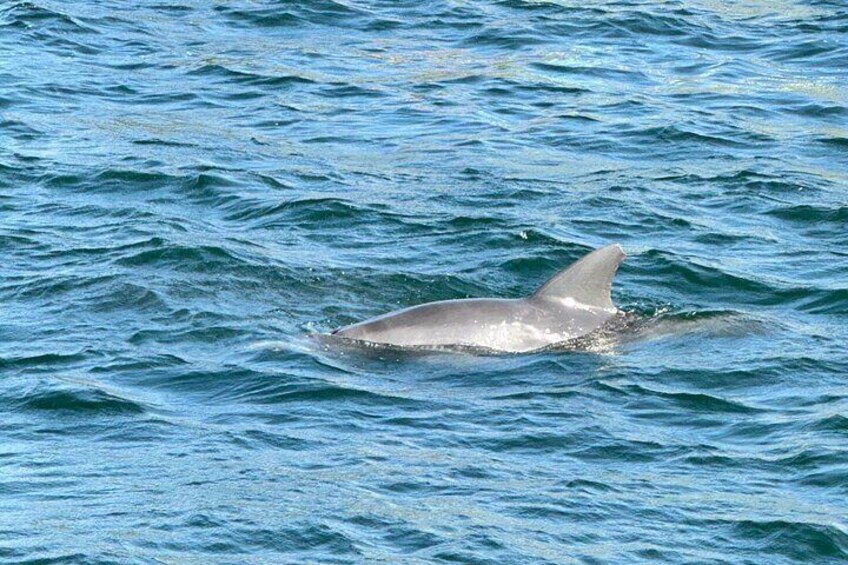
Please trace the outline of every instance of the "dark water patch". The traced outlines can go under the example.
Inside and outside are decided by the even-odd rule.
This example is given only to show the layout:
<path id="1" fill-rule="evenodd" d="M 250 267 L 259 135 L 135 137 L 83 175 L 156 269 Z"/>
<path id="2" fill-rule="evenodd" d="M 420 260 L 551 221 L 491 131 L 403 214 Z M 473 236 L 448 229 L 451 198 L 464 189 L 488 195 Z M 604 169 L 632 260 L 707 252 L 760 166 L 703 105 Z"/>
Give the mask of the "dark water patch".
<path id="1" fill-rule="evenodd" d="M 648 12 L 632 12 L 625 15 L 610 19 L 610 25 L 622 29 L 635 36 L 654 35 L 665 37 L 678 37 L 691 35 L 693 32 L 700 33 L 704 32 L 704 28 L 693 24 L 693 20 L 683 17 L 679 17 L 673 13 L 659 14 Z"/>
<path id="2" fill-rule="evenodd" d="M 186 554 L 224 557 L 228 559 L 243 560 L 247 554 L 256 555 L 271 554 L 283 559 L 296 561 L 305 554 L 316 551 L 326 552 L 330 557 L 327 563 L 342 563 L 361 554 L 344 532 L 329 525 L 319 524 L 314 525 L 304 520 L 287 520 L 282 523 L 247 520 L 230 521 L 230 508 L 210 509 L 206 512 L 189 512 L 161 521 L 157 528 L 164 539 L 180 541 L 161 541 L 150 548 L 162 555 L 182 556 Z M 191 535 L 193 531 L 200 535 Z"/>
<path id="3" fill-rule="evenodd" d="M 829 58 L 821 56 L 834 52 L 846 51 L 830 41 L 815 39 L 811 39 L 805 41 L 795 42 L 788 44 L 777 43 L 774 48 L 770 49 L 768 53 L 770 58 L 778 62 L 787 62 L 814 58 L 821 62 Z"/>
<path id="4" fill-rule="evenodd" d="M 218 78 L 246 86 L 252 86 L 272 88 L 279 88 L 291 86 L 299 84 L 312 84 L 315 82 L 303 76 L 295 75 L 285 75 L 271 76 L 250 72 L 235 70 L 220 64 L 206 64 L 186 74 L 203 77 Z"/>
<path id="5" fill-rule="evenodd" d="M 301 19 L 289 11 L 273 10 L 242 10 L 222 5 L 218 5 L 214 9 L 232 21 L 232 22 L 244 27 L 291 27 L 301 23 Z"/>
<path id="6" fill-rule="evenodd" d="M 729 292 L 746 293 L 750 296 L 767 296 L 776 290 L 765 283 L 724 272 L 720 269 L 692 262 L 685 262 L 651 250 L 642 255 L 649 264 L 648 269 L 654 273 L 661 273 L 669 280 L 681 280 L 697 285 L 702 289 L 723 289 Z"/>
<path id="7" fill-rule="evenodd" d="M 233 8 L 225 6 L 215 6 L 215 11 L 223 15 L 235 23 L 248 27 L 285 28 L 301 25 L 318 25 L 340 27 L 354 27 L 362 20 L 357 16 L 364 15 L 360 10 L 345 3 L 336 2 L 332 0 L 319 0 L 306 5 L 299 5 L 285 2 L 286 9 L 280 10 L 278 6 L 265 9 L 255 7 L 247 10 Z"/>
<path id="8" fill-rule="evenodd" d="M 142 94 L 131 97 L 127 102 L 138 105 L 140 104 L 154 106 L 165 104 L 172 106 L 178 103 L 193 103 L 197 101 L 203 104 L 208 104 L 198 94 L 191 92 L 182 92 L 180 93 L 154 94 Z"/>
<path id="9" fill-rule="evenodd" d="M 447 232 L 466 234 L 470 233 L 497 232 L 503 233 L 507 227 L 503 219 L 489 213 L 476 216 L 466 215 L 453 217 L 444 220 L 440 223 Z M 528 231 L 528 238 L 531 233 L 536 237 L 540 237 L 537 234 Z"/>
<path id="10" fill-rule="evenodd" d="M 190 246 L 166 244 L 161 247 L 140 251 L 116 260 L 116 264 L 127 267 L 170 268 L 176 270 L 183 270 L 199 272 L 218 272 L 223 268 L 230 268 L 242 262 L 236 255 L 221 247 L 215 246 Z"/>
<path id="11" fill-rule="evenodd" d="M 31 559 L 23 559 L 17 562 L 23 565 L 52 565 L 71 564 L 85 562 L 90 562 L 92 556 L 83 552 L 62 552 L 50 551 L 45 548 L 39 548 L 40 551 L 26 552 L 21 555 L 46 555 L 43 557 L 35 557 Z M 117 563 L 107 557 L 102 561 L 96 557 L 96 563 Z M 20 558 L 21 554 L 16 557 Z"/>
<path id="12" fill-rule="evenodd" d="M 183 395 L 196 395 L 204 397 L 213 397 L 230 387 L 232 383 L 256 378 L 257 373 L 251 370 L 229 366 L 221 367 L 216 366 L 203 369 L 195 364 L 190 364 L 184 360 L 177 364 L 180 368 L 168 370 L 167 366 L 156 371 L 148 370 L 137 371 L 131 368 L 129 372 L 129 376 L 139 376 L 144 379 L 146 384 L 158 390 L 169 391 Z"/>
<path id="13" fill-rule="evenodd" d="M 97 173 L 94 179 L 72 174 L 46 175 L 43 182 L 45 186 L 55 188 L 85 187 L 86 191 L 97 190 L 127 192 L 157 190 L 174 182 L 174 177 L 160 173 L 129 169 L 114 169 L 110 168 Z"/>
<path id="14" fill-rule="evenodd" d="M 815 314 L 840 314 L 848 311 L 848 288 L 821 290 L 810 292 L 805 292 L 803 297 L 799 301 L 798 308 L 803 311 Z"/>
<path id="15" fill-rule="evenodd" d="M 156 313 L 169 312 L 170 309 L 165 301 L 153 290 L 131 283 L 124 283 L 119 286 L 104 296 L 100 296 L 95 299 L 96 302 L 91 311 L 100 312 L 109 312 L 130 310 L 135 311 Z"/>
<path id="16" fill-rule="evenodd" d="M 139 448 L 143 448 L 151 444 L 159 444 L 168 443 L 180 437 L 183 427 L 178 423 L 156 416 L 156 410 L 152 407 L 146 406 L 144 415 L 124 419 L 120 426 L 112 426 L 98 429 L 96 433 L 96 442 L 106 446 L 118 445 L 123 446 L 135 446 Z"/>
<path id="17" fill-rule="evenodd" d="M 5 358 L 0 360 L 0 367 L 7 368 L 51 367 L 55 366 L 72 365 L 84 361 L 92 356 L 93 351 L 79 351 L 81 352 L 64 354 L 60 353 L 42 353 L 34 355 L 29 355 Z"/>
<path id="18" fill-rule="evenodd" d="M 171 329 L 163 330 L 142 330 L 134 332 L 127 341 L 133 345 L 156 344 L 167 344 L 175 341 L 182 342 L 208 343 L 213 342 L 228 342 L 245 336 L 245 330 L 228 326 L 209 326 L 201 328 L 184 330 L 184 329 L 175 330 Z"/>
<path id="19" fill-rule="evenodd" d="M 328 226 L 336 225 L 340 226 L 367 225 L 376 221 L 383 221 L 389 216 L 384 206 L 363 206 L 349 201 L 333 198 L 306 198 L 280 203 L 247 206 L 241 202 L 235 211 L 225 218 L 231 221 L 238 222 L 252 221 L 259 227 L 274 228 L 284 225 L 309 225 L 318 223 Z"/>
<path id="20" fill-rule="evenodd" d="M 269 448 L 296 451 L 309 449 L 313 447 L 313 443 L 302 439 L 262 430 L 252 429 L 237 434 L 233 434 L 233 441 L 240 447 L 255 450 L 263 450 Z"/>
<path id="21" fill-rule="evenodd" d="M 196 147 L 195 144 L 169 140 L 158 138 L 147 138 L 145 139 L 139 139 L 131 141 L 134 144 L 143 146 L 147 145 L 161 147 L 182 147 L 189 148 Z"/>
<path id="22" fill-rule="evenodd" d="M 509 89 L 514 91 L 535 94 L 540 92 L 553 94 L 574 95 L 587 94 L 592 92 L 590 89 L 576 84 L 572 85 L 553 84 L 547 82 L 533 81 L 528 82 L 509 84 Z M 546 101 L 539 101 L 534 104 L 540 104 L 544 107 L 550 107 L 556 104 Z"/>
<path id="23" fill-rule="evenodd" d="M 449 428 L 443 423 L 429 416 L 419 416 L 415 417 L 391 417 L 383 419 L 382 421 L 385 425 L 403 427 L 416 430 L 433 429 L 440 429 L 445 430 Z"/>
<path id="24" fill-rule="evenodd" d="M 7 26 L 28 30 L 37 30 L 44 37 L 52 37 L 53 34 L 74 33 L 94 34 L 98 33 L 96 29 L 87 25 L 80 20 L 54 8 L 48 8 L 35 2 L 24 1 L 26 2 L 14 2 L 1 12 Z"/>
<path id="25" fill-rule="evenodd" d="M 832 207 L 817 205 L 804 204 L 802 205 L 788 206 L 772 209 L 767 214 L 783 220 L 805 224 L 813 224 L 817 225 L 823 222 L 831 222 L 841 225 L 848 223 L 848 206 L 838 206 Z"/>
<path id="26" fill-rule="evenodd" d="M 783 424 L 779 423 L 770 422 L 760 419 L 761 420 L 741 421 L 736 421 L 725 426 L 718 435 L 719 438 L 727 442 L 742 445 L 769 446 L 789 432 Z"/>
<path id="27" fill-rule="evenodd" d="M 50 187 L 63 188 L 69 186 L 78 185 L 82 183 L 85 178 L 81 175 L 73 174 L 52 173 L 45 175 L 42 181 L 45 186 Z"/>
<path id="28" fill-rule="evenodd" d="M 848 148 L 848 137 L 830 137 L 826 138 L 820 138 L 819 141 L 823 143 L 840 149 L 844 149 Z"/>
<path id="29" fill-rule="evenodd" d="M 512 452 L 529 454 L 534 453 L 543 453 L 550 454 L 566 452 L 569 448 L 573 448 L 575 436 L 562 435 L 554 432 L 543 432 L 541 433 L 525 433 L 511 434 L 501 438 L 479 441 L 479 446 L 494 453 L 507 453 Z"/>
<path id="30" fill-rule="evenodd" d="M 178 184 L 180 192 L 194 201 L 202 205 L 225 206 L 238 198 L 229 192 L 241 184 L 230 176 L 222 172 L 207 170 L 199 173 L 186 175 Z"/>
<path id="31" fill-rule="evenodd" d="M 794 472 L 817 470 L 829 466 L 839 466 L 846 463 L 846 456 L 836 451 L 820 448 L 811 448 L 784 456 L 778 457 L 774 459 L 767 459 L 769 462 L 774 463 Z"/>
<path id="32" fill-rule="evenodd" d="M 333 386 L 302 386 L 278 387 L 276 391 L 263 393 L 257 398 L 251 399 L 255 402 L 271 404 L 298 403 L 311 404 L 317 402 L 327 402 L 332 404 L 343 403 L 341 404 L 351 403 L 367 405 L 386 405 L 407 404 L 413 402 L 407 399 L 377 393 L 365 390 Z"/>
<path id="33" fill-rule="evenodd" d="M 725 135 L 710 134 L 692 131 L 676 126 L 662 126 L 633 131 L 628 134 L 635 139 L 675 145 L 690 143 L 710 145 L 721 147 L 731 146 L 742 147 L 744 141 L 733 139 Z"/>
<path id="34" fill-rule="evenodd" d="M 0 116 L 0 126 L 5 131 L 11 134 L 14 134 L 17 139 L 25 140 L 28 138 L 36 137 L 44 133 L 44 132 L 35 128 L 21 120 L 8 118 L 4 116 Z"/>
<path id="35" fill-rule="evenodd" d="M 76 261 L 94 262 L 98 259 L 113 258 L 122 256 L 134 251 L 159 248 L 165 245 L 165 240 L 158 237 L 154 237 L 146 239 L 112 246 L 91 247 L 84 244 L 58 248 L 54 247 L 50 252 L 35 255 L 41 260 L 51 260 L 60 263 L 72 263 Z M 129 208 L 125 209 L 104 208 L 96 206 L 74 207 L 69 215 L 84 216 L 88 218 L 101 218 L 106 219 L 113 218 L 133 218 L 143 220 L 148 219 L 153 216 L 138 213 L 134 210 Z M 106 231 L 111 231 L 108 226 Z"/>
<path id="36" fill-rule="evenodd" d="M 602 440 L 597 445 L 571 450 L 572 456 L 585 461 L 609 461 L 616 460 L 631 463 L 642 463 L 657 462 L 680 456 L 688 451 L 686 447 L 671 445 L 664 445 L 656 442 L 642 441 L 618 441 Z"/>
<path id="37" fill-rule="evenodd" d="M 731 468 L 752 470 L 769 466 L 761 462 L 753 461 L 729 455 L 713 454 L 714 453 L 702 454 L 698 453 L 685 456 L 682 459 L 682 463 L 686 465 L 691 465 L 700 468 L 707 468 L 714 467 L 718 469 L 731 469 Z"/>
<path id="38" fill-rule="evenodd" d="M 632 69 L 607 68 L 591 66 L 571 65 L 560 63 L 537 63 L 531 63 L 532 68 L 545 72 L 566 75 L 584 75 L 613 80 L 618 80 L 626 82 L 649 82 L 648 77 L 639 71 Z"/>
<path id="39" fill-rule="evenodd" d="M 760 413 L 764 410 L 750 406 L 738 401 L 729 400 L 702 393 L 680 392 L 667 392 L 655 390 L 637 385 L 629 385 L 625 390 L 647 400 L 647 406 L 654 406 L 661 405 L 674 412 L 683 411 L 690 415 L 700 413 L 751 414 Z M 639 408 L 645 401 L 637 401 L 631 405 L 635 408 Z"/>
<path id="40" fill-rule="evenodd" d="M 742 369 L 726 368 L 720 371 L 714 371 L 708 374 L 696 370 L 690 371 L 678 369 L 671 369 L 668 374 L 669 379 L 676 383 L 684 383 L 690 386 L 705 390 L 716 389 L 730 391 L 736 389 L 742 390 L 759 385 L 766 381 L 775 379 L 783 374 L 782 363 L 776 363 L 771 365 L 752 367 L 748 369 Z"/>
<path id="41" fill-rule="evenodd" d="M 496 47 L 504 49 L 525 49 L 529 46 L 537 44 L 545 44 L 545 39 L 540 37 L 532 30 L 510 29 L 499 28 L 493 29 L 484 29 L 465 38 L 459 45 L 478 48 L 481 47 Z"/>
<path id="42" fill-rule="evenodd" d="M 684 280 L 697 285 L 702 289 L 708 289 L 717 296 L 724 296 L 730 299 L 736 304 L 752 304 L 776 306 L 795 305 L 800 309 L 812 312 L 837 312 L 845 301 L 845 289 L 829 289 L 809 286 L 795 287 L 783 284 L 778 285 L 772 280 L 750 278 L 741 274 L 732 274 L 708 265 L 692 262 L 683 263 L 662 261 L 658 264 L 654 262 L 654 272 L 663 271 L 670 280 Z M 654 252 L 647 252 L 646 257 L 659 258 Z"/>
<path id="43" fill-rule="evenodd" d="M 733 535 L 752 541 L 760 554 L 779 556 L 795 560 L 820 559 L 843 559 L 848 557 L 848 535 L 833 526 L 812 523 L 781 520 L 742 520 L 721 523 L 731 528 Z"/>
<path id="44" fill-rule="evenodd" d="M 844 416 L 840 414 L 834 414 L 834 415 L 814 421 L 810 426 L 813 429 L 818 431 L 831 432 L 843 435 L 848 435 L 848 416 Z"/>
<path id="45" fill-rule="evenodd" d="M 377 89 L 364 87 L 345 83 L 330 83 L 319 90 L 320 95 L 332 98 L 358 98 L 362 97 L 371 98 L 376 98 L 383 97 L 384 93 Z"/>
<path id="46" fill-rule="evenodd" d="M 18 283 L 13 291 L 13 296 L 21 300 L 40 299 L 55 300 L 82 291 L 91 290 L 104 287 L 118 278 L 115 274 L 104 276 L 61 276 L 42 278 L 27 278 L 26 282 Z"/>
<path id="47" fill-rule="evenodd" d="M 142 359 L 133 357 L 125 358 L 115 357 L 111 363 L 92 367 L 89 372 L 96 373 L 117 373 L 143 371 L 166 367 L 175 367 L 188 364 L 189 362 L 173 354 L 159 354 L 154 356 Z"/>
<path id="48" fill-rule="evenodd" d="M 707 49 L 720 52 L 724 51 L 736 53 L 747 53 L 759 51 L 765 46 L 764 42 L 758 38 L 735 35 L 730 36 L 709 31 L 702 31 L 701 33 L 688 35 L 684 38 L 674 41 L 680 45 L 701 49 Z"/>
<path id="49" fill-rule="evenodd" d="M 0 235 L 0 251 L 8 253 L 18 253 L 27 252 L 44 251 L 50 248 L 47 244 L 41 243 L 36 236 L 8 235 Z"/>
<path id="50" fill-rule="evenodd" d="M 73 413 L 83 415 L 95 415 L 106 417 L 117 414 L 141 414 L 146 411 L 145 407 L 140 403 L 100 389 L 93 388 L 51 389 L 44 390 L 37 389 L 26 392 L 26 397 L 20 401 L 21 409 L 40 411 Z"/>
<path id="51" fill-rule="evenodd" d="M 73 52 L 81 56 L 94 56 L 101 53 L 101 49 L 65 38 L 51 38 L 45 40 L 45 44 L 51 47 L 55 50 L 65 53 L 69 51 Z"/>
<path id="52" fill-rule="evenodd" d="M 443 541 L 442 537 L 433 532 L 423 531 L 411 524 L 397 523 L 363 519 L 358 522 L 357 526 L 368 529 L 376 537 L 388 546 L 396 549 L 402 555 L 409 555 L 426 551 L 431 548 L 438 547 Z"/>
<path id="53" fill-rule="evenodd" d="M 790 110 L 794 113 L 814 118 L 819 118 L 828 119 L 833 118 L 838 119 L 848 116 L 848 106 L 835 105 L 818 102 L 808 102 L 801 105 L 791 107 Z"/>
<path id="54" fill-rule="evenodd" d="M 151 8 L 157 11 L 168 12 L 178 16 L 184 16 L 192 13 L 196 10 L 193 6 L 173 4 L 161 2 L 163 3 L 155 3 L 151 4 Z"/>
<path id="55" fill-rule="evenodd" d="M 134 96 L 139 94 L 139 90 L 128 86 L 124 84 L 118 84 L 116 85 L 111 85 L 102 89 L 105 94 L 109 95 L 130 96 Z"/>
<path id="56" fill-rule="evenodd" d="M 501 395 L 493 397 L 493 400 L 500 400 L 510 402 L 516 402 L 548 398 L 560 400 L 563 399 L 576 399 L 585 394 L 579 390 L 539 390 L 541 391 L 520 392 Z"/>
<path id="57" fill-rule="evenodd" d="M 825 464 L 818 470 L 804 474 L 795 480 L 796 484 L 824 489 L 840 490 L 844 493 L 848 493 L 848 471 L 844 461 L 840 461 L 836 460 Z"/>

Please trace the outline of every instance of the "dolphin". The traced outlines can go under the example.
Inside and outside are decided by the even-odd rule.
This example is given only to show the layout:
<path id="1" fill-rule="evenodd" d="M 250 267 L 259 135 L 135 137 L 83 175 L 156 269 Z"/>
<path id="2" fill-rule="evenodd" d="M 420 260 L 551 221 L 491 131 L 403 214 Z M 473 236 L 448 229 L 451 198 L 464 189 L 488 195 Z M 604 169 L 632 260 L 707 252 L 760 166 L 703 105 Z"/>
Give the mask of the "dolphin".
<path id="1" fill-rule="evenodd" d="M 618 311 L 611 301 L 610 291 L 613 277 L 625 254 L 618 243 L 594 250 L 551 278 L 528 297 L 513 299 L 480 298 L 437 301 L 407 308 L 337 329 L 330 335 L 375 344 L 408 348 L 469 347 L 516 353 L 532 351 L 585 336 L 616 316 Z"/>

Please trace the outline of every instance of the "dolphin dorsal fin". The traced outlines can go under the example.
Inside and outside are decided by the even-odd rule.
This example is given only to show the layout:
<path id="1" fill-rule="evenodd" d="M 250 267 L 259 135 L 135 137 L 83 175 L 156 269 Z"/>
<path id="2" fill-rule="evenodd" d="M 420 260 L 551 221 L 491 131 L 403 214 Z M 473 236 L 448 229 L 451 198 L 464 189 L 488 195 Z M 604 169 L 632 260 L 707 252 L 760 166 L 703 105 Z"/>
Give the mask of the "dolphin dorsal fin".
<path id="1" fill-rule="evenodd" d="M 531 299 L 552 300 L 563 300 L 570 298 L 583 305 L 611 310 L 615 309 L 610 296 L 611 284 L 618 266 L 625 256 L 621 247 L 617 243 L 592 251 L 550 279 L 531 295 Z"/>

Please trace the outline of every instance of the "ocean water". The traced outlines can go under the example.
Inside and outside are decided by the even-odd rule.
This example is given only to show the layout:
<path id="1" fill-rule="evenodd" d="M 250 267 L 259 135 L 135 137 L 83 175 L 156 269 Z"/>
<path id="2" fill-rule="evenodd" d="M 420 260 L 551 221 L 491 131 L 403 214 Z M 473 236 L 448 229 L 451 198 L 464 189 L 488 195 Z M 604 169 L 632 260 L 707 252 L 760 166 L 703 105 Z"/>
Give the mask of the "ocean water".
<path id="1" fill-rule="evenodd" d="M 11 563 L 797 563 L 845 563 L 848 553 L 848 8 L 843 1 L 767 1 L 575 2 L 570 0 L 222 1 L 11 0 L 0 3 L 0 561 Z M 629 253 L 614 283 L 613 298 L 638 323 L 576 350 L 517 355 L 411 354 L 341 350 L 320 346 L 307 336 L 398 308 L 438 299 L 522 296 L 591 248 L 617 241 Z"/>

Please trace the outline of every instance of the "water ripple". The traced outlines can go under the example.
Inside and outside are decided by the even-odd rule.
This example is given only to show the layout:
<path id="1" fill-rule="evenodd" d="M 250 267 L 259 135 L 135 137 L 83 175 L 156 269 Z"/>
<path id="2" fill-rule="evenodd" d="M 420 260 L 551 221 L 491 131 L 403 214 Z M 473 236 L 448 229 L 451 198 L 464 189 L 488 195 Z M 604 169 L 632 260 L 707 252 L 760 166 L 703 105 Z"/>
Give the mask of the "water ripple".
<path id="1" fill-rule="evenodd" d="M 0 6 L 0 253 L 0 493 L 0 559 L 17 562 L 442 562 L 843 562 L 848 556 L 845 521 L 848 303 L 845 55 L 846 9 L 838 2 L 723 3 L 689 0 L 660 8 L 639 1 L 584 5 L 556 0 L 394 2 L 340 0 L 117 3 L 15 0 Z M 342 347 L 313 335 L 387 311 L 433 300 L 523 296 L 588 250 L 615 240 L 629 253 L 614 283 L 613 297 L 624 313 L 592 340 L 527 355 Z"/>

